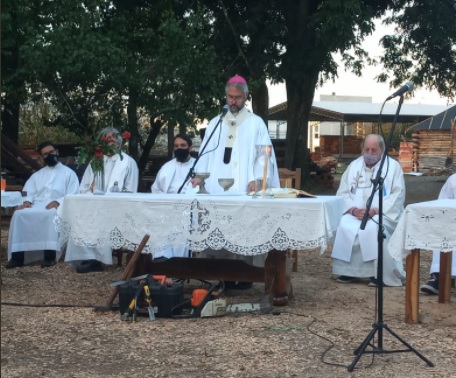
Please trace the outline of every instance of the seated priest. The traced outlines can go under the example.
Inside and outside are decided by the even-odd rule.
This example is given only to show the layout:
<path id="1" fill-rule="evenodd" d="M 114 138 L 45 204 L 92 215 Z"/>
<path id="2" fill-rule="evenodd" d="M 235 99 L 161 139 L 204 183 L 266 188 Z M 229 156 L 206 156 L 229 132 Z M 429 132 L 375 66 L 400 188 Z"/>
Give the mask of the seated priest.
<path id="1" fill-rule="evenodd" d="M 440 261 L 440 251 L 434 249 L 430 270 L 430 280 L 425 284 L 420 287 L 420 290 L 425 293 L 432 294 L 439 294 L 439 283 Z M 439 194 L 438 199 L 449 199 L 456 200 L 456 173 L 448 178 L 441 190 Z M 453 250 L 451 273 L 451 275 L 454 279 L 456 276 L 456 257 Z"/>
<path id="2" fill-rule="evenodd" d="M 180 193 L 194 193 L 197 191 L 192 187 L 191 178 L 187 176 L 195 161 L 195 160 L 190 154 L 192 150 L 192 140 L 187 134 L 179 134 L 174 137 L 173 143 L 174 149 L 174 159 L 164 164 L 159 171 L 153 184 L 150 191 L 154 194 L 161 194 L 165 193 L 172 194 L 177 194 L 182 185 L 182 189 Z M 184 185 L 184 180 L 186 180 Z"/>
<path id="3" fill-rule="evenodd" d="M 122 136 L 118 130 L 111 127 L 102 130 L 97 138 L 103 138 L 111 145 L 116 146 L 119 152 L 104 156 L 104 175 L 105 191 L 113 191 L 118 188 L 119 191 L 136 193 L 138 188 L 139 172 L 135 160 L 125 153 L 120 151 L 122 144 Z M 92 247 L 76 245 L 70 240 L 68 243 L 65 257 L 65 261 L 75 263 L 76 271 L 80 273 L 84 273 L 103 270 L 103 264 L 112 265 L 112 250 L 110 246 Z M 83 176 L 80 186 L 80 193 L 83 194 L 92 192 L 94 183 L 94 174 L 89 163 Z"/>
<path id="4" fill-rule="evenodd" d="M 188 194 L 196 193 L 197 190 L 191 185 L 191 177 L 187 176 L 194 163 L 195 159 L 190 154 L 192 147 L 192 140 L 187 134 L 179 134 L 175 136 L 173 141 L 175 158 L 163 165 L 159 171 L 151 188 L 152 194 L 177 194 L 182 186 L 181 194 Z M 185 245 L 180 244 L 178 245 L 165 245 L 153 251 L 154 259 L 177 257 L 189 257 L 189 248 Z"/>
<path id="5" fill-rule="evenodd" d="M 8 262 L 6 269 L 24 266 L 24 259 L 28 262 L 40 260 L 44 250 L 44 258 L 42 262 L 42 267 L 50 267 L 56 263 L 57 251 L 60 255 L 61 248 L 58 234 L 56 230 L 54 220 L 57 208 L 66 194 L 77 194 L 79 190 L 79 181 L 74 171 L 59 162 L 57 149 L 53 143 L 48 141 L 40 144 L 37 149 L 44 163 L 44 167 L 32 175 L 27 181 L 23 189 L 25 196 L 23 204 L 17 207 L 11 220 L 8 241 Z"/>
<path id="6" fill-rule="evenodd" d="M 333 274 L 339 275 L 337 282 L 343 283 L 356 282 L 363 278 L 370 278 L 369 286 L 377 286 L 378 231 L 379 197 L 378 189 L 373 199 L 365 229 L 361 231 L 360 226 L 365 213 L 366 203 L 371 194 L 373 185 L 371 180 L 376 178 L 382 156 L 385 151 L 385 144 L 382 136 L 374 134 L 367 135 L 361 145 L 362 156 L 351 163 L 343 174 L 337 194 L 345 198 L 345 210 L 336 234 L 332 252 L 333 264 Z M 402 286 L 402 281 L 405 277 L 402 263 L 394 260 L 388 251 L 387 242 L 392 234 L 402 213 L 405 199 L 405 183 L 401 167 L 397 161 L 387 156 L 382 169 L 381 177 L 384 181 L 382 194 L 383 198 L 383 225 L 384 229 L 383 254 L 383 283 L 387 286 Z"/>

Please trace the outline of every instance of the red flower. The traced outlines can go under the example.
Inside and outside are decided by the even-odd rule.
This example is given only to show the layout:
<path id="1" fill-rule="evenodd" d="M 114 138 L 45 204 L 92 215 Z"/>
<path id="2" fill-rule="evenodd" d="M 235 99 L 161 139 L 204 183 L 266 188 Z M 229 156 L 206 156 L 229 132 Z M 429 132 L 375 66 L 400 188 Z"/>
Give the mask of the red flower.
<path id="1" fill-rule="evenodd" d="M 102 152 L 102 147 L 100 146 L 96 146 L 95 149 L 97 152 Z"/>
<path id="2" fill-rule="evenodd" d="M 130 139 L 131 135 L 132 134 L 128 131 L 124 131 L 122 134 L 122 137 L 125 139 Z"/>
<path id="3" fill-rule="evenodd" d="M 100 158 L 104 157 L 103 156 L 103 152 L 97 152 L 95 155 L 95 157 Z"/>

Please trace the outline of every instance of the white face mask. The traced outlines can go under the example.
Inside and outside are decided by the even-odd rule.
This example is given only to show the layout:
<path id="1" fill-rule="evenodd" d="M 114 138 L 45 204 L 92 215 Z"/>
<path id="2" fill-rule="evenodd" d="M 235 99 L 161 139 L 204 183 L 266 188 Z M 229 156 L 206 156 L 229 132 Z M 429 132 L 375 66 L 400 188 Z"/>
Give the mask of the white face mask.
<path id="1" fill-rule="evenodd" d="M 365 153 L 364 155 L 363 153 L 364 160 L 366 165 L 371 166 L 375 165 L 380 159 L 380 155 L 374 154 L 369 154 Z"/>

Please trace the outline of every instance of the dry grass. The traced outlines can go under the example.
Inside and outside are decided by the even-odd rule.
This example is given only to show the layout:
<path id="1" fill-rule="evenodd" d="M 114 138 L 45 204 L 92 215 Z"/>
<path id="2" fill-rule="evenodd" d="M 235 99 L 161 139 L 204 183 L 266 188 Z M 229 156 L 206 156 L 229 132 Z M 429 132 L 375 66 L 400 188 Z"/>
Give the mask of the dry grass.
<path id="1" fill-rule="evenodd" d="M 320 255 L 315 251 L 299 254 L 299 272 L 293 274 L 295 298 L 287 307 L 275 308 L 275 313 L 266 315 L 250 314 L 201 319 L 161 319 L 151 322 L 145 316 L 136 323 L 122 322 L 117 312 L 98 312 L 89 306 L 105 304 L 111 291 L 109 284 L 122 276 L 122 269 L 111 267 L 100 273 L 76 274 L 73 269 L 63 263 L 47 269 L 31 266 L 13 270 L 5 270 L 5 233 L 2 234 L 2 302 L 16 302 L 33 305 L 29 307 L 2 306 L 1 331 L 1 373 L 4 378 L 27 377 L 276 377 L 454 377 L 456 373 L 456 300 L 454 291 L 451 305 L 438 304 L 435 297 L 424 296 L 420 298 L 424 324 L 410 325 L 404 323 L 404 288 L 385 288 L 384 319 L 392 329 L 437 365 L 431 369 L 413 353 L 395 353 L 376 356 L 372 363 L 371 355 L 363 355 L 354 373 L 348 373 L 345 367 L 353 361 L 353 351 L 368 334 L 375 319 L 375 290 L 365 284 L 339 284 L 332 280 L 329 254 Z M 242 293 L 227 293 L 228 302 L 258 301 L 262 295 L 263 286 L 257 283 L 253 289 Z M 403 348 L 387 333 L 384 333 L 384 349 Z M 427 277 L 430 254 L 423 254 L 422 277 Z M 83 307 L 35 307 L 46 304 L 74 305 Z M 322 363 L 322 353 L 333 345 L 325 357 Z"/>

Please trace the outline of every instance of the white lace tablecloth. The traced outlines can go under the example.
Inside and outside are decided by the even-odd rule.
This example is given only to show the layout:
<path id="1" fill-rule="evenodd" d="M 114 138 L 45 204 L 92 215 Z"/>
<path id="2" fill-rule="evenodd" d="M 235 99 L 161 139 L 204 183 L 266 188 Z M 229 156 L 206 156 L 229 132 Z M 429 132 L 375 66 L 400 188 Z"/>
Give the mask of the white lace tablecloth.
<path id="1" fill-rule="evenodd" d="M 120 193 L 101 196 L 87 195 L 74 195 L 66 196 L 57 213 L 56 223 L 61 236 L 62 243 L 71 238 L 77 245 L 94 246 L 110 245 L 114 248 L 126 247 L 134 250 L 146 233 L 151 236 L 146 249 L 149 252 L 164 245 L 188 245 L 192 251 L 200 251 L 210 248 L 218 250 L 222 248 L 235 253 L 245 255 L 263 254 L 274 249 L 278 250 L 320 248 L 321 252 L 325 250 L 339 223 L 343 209 L 343 201 L 341 197 L 333 196 L 324 196 L 316 198 L 282 199 L 254 199 L 248 196 L 204 195 L 156 195 L 143 193 L 133 194 Z"/>
<path id="2" fill-rule="evenodd" d="M 2 191 L 1 194 L 1 207 L 15 207 L 23 204 L 23 200 L 21 192 L 17 191 Z"/>
<path id="3" fill-rule="evenodd" d="M 456 200 L 450 199 L 445 199 L 419 203 L 411 204 L 406 207 L 394 232 L 389 242 L 388 247 L 394 259 L 399 260 L 405 258 L 414 249 L 438 250 L 446 252 L 456 249 Z"/>

